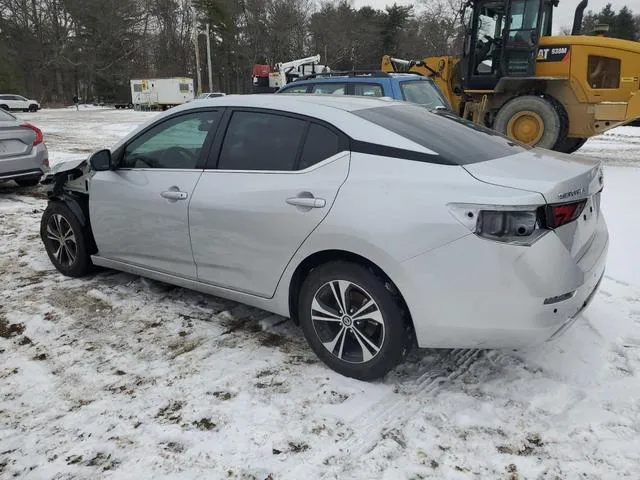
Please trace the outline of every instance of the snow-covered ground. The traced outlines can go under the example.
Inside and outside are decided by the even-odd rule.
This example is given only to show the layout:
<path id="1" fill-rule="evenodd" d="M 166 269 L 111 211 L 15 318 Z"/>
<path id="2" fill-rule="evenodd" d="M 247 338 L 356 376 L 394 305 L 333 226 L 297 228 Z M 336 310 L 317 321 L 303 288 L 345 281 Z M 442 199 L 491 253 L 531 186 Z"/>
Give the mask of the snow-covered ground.
<path id="1" fill-rule="evenodd" d="M 46 204 L 40 188 L 20 189 L 8 183 L 0 185 L 0 478 L 69 479 L 99 478 L 313 479 L 320 478 L 383 479 L 611 479 L 640 477 L 640 268 L 638 208 L 640 197 L 640 166 L 640 129 L 628 127 L 589 141 L 582 152 L 607 160 L 603 208 L 610 224 L 611 242 L 607 275 L 592 306 L 564 336 L 540 348 L 523 351 L 421 351 L 381 382 L 365 383 L 338 376 L 318 362 L 291 321 L 242 305 L 117 272 L 103 271 L 83 280 L 62 277 L 51 266 L 38 238 L 39 218 Z M 86 155 L 89 151 L 108 146 L 154 114 L 109 110 L 65 110 L 22 115 L 44 129 L 53 162 Z"/>

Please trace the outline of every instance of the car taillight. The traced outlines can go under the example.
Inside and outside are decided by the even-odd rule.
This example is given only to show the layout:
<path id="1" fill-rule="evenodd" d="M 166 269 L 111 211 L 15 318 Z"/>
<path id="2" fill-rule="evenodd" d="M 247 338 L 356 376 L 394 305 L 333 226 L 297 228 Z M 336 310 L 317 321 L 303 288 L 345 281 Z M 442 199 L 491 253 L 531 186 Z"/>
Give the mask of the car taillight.
<path id="1" fill-rule="evenodd" d="M 36 146 L 43 142 L 44 138 L 43 136 L 43 132 L 38 128 L 33 125 L 28 123 L 23 123 L 21 127 L 30 129 L 34 131 L 36 136 L 33 142 L 33 146 Z"/>
<path id="2" fill-rule="evenodd" d="M 577 219 L 582 212 L 586 204 L 587 200 L 586 199 L 575 202 L 560 204 L 552 204 L 547 207 L 546 223 L 548 228 L 557 228 L 567 224 Z"/>
<path id="3" fill-rule="evenodd" d="M 538 220 L 536 211 L 494 211 L 484 210 L 479 212 L 478 220 L 476 230 L 479 235 L 498 239 L 508 237 L 526 237 L 532 234 L 536 228 Z"/>
<path id="4" fill-rule="evenodd" d="M 452 215 L 479 237 L 499 242 L 515 245 L 530 246 L 549 231 L 544 226 L 544 211 L 539 206 L 512 207 L 488 205 L 454 204 L 449 204 L 449 209 Z"/>

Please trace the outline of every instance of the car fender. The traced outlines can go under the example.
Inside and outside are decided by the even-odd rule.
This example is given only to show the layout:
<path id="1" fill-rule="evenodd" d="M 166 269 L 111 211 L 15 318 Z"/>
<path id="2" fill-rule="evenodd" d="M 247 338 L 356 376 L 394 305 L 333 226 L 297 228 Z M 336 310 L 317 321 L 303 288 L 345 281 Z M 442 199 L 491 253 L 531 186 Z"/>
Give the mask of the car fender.
<path id="1" fill-rule="evenodd" d="M 89 225 L 88 192 L 89 179 L 92 174 L 91 168 L 85 159 L 64 162 L 54 165 L 41 182 L 47 189 L 47 195 L 50 201 L 56 201 L 64 203 L 69 207 L 78 218 L 82 226 L 85 227 Z"/>
<path id="2" fill-rule="evenodd" d="M 57 194 L 54 194 L 49 197 L 49 202 L 60 202 L 65 204 L 74 214 L 78 219 L 82 227 L 87 227 L 89 224 L 89 220 L 86 199 L 64 191 Z M 81 202 L 85 205 L 84 207 Z"/>
<path id="3" fill-rule="evenodd" d="M 295 316 L 297 312 L 290 312 L 289 301 L 289 290 L 294 273 L 305 260 L 316 254 L 329 251 L 340 251 L 359 256 L 374 264 L 385 273 L 401 293 L 408 287 L 401 263 L 395 260 L 381 248 L 363 238 L 329 232 L 324 232 L 319 228 L 309 236 L 291 259 L 279 281 L 274 298 L 274 305 L 278 312 L 289 317 Z"/>

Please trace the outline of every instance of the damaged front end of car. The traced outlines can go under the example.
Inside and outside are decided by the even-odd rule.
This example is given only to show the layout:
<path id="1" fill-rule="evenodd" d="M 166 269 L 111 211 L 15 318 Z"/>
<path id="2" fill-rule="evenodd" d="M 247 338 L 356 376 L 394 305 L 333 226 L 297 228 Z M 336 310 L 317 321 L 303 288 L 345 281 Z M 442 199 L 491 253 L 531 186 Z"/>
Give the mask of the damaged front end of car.
<path id="1" fill-rule="evenodd" d="M 91 230 L 89 211 L 89 187 L 90 179 L 95 172 L 91 167 L 89 159 L 79 159 L 59 163 L 54 165 L 41 181 L 45 187 L 49 204 L 56 202 L 65 204 L 73 213 L 87 233 L 88 247 L 91 254 L 98 251 Z"/>

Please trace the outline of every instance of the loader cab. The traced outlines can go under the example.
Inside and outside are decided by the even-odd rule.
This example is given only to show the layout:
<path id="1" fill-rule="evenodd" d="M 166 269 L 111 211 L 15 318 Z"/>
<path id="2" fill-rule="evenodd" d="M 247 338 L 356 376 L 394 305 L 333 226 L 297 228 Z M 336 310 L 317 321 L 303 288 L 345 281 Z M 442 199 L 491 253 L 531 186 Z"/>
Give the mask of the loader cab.
<path id="1" fill-rule="evenodd" d="M 535 64 L 540 36 L 551 34 L 553 7 L 558 4 L 557 0 L 475 0 L 469 2 L 467 9 L 470 14 L 465 39 L 463 59 L 463 86 L 465 90 L 493 90 L 501 77 L 529 77 L 535 75 Z"/>

